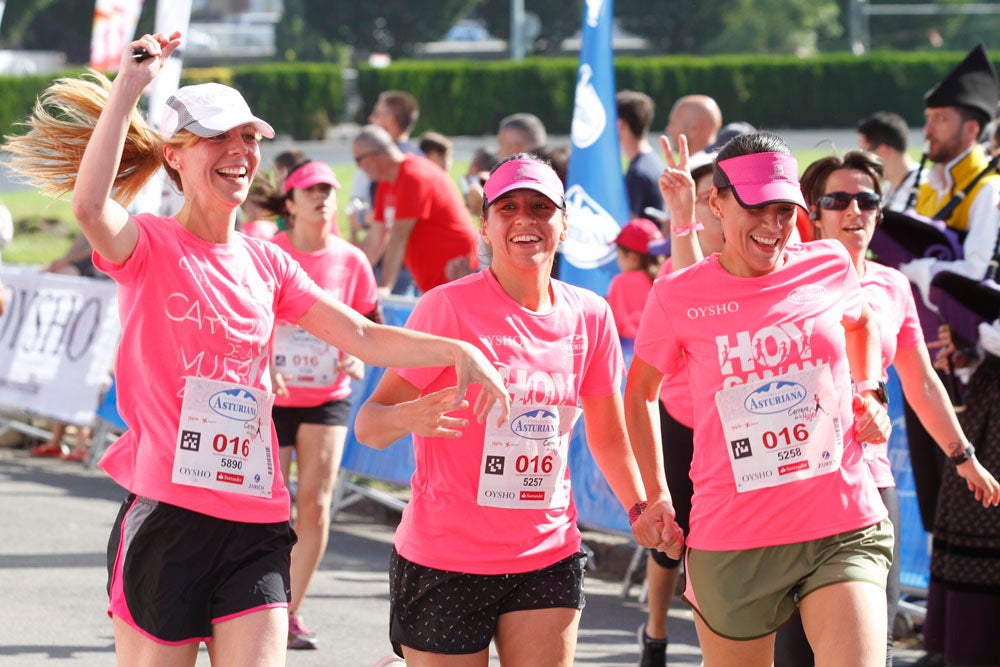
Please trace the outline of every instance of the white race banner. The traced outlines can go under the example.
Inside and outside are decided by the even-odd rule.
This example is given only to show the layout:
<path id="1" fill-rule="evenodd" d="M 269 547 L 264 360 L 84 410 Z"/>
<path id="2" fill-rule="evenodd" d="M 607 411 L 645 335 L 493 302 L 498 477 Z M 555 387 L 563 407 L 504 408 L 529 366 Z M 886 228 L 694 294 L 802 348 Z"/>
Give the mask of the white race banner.
<path id="1" fill-rule="evenodd" d="M 132 41 L 144 0 L 96 0 L 92 31 L 90 66 L 96 70 L 110 72 L 117 71 L 124 46 Z"/>
<path id="2" fill-rule="evenodd" d="M 13 407 L 44 417 L 79 425 L 88 425 L 93 422 L 101 394 L 113 364 L 120 335 L 116 285 L 110 280 L 75 277 L 43 272 L 33 268 L 0 266 L 0 278 L 7 293 L 7 309 L 0 317 L 0 405 Z"/>

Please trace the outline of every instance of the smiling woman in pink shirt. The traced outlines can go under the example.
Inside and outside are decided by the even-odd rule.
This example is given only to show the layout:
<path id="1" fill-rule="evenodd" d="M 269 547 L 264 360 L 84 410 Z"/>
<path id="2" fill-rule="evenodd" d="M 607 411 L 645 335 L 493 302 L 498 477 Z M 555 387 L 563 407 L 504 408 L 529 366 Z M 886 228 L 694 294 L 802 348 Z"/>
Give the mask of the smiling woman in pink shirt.
<path id="1" fill-rule="evenodd" d="M 118 283 L 122 337 L 115 368 L 120 411 L 130 430 L 105 453 L 100 465 L 129 492 L 114 525 L 108 549 L 110 605 L 118 664 L 195 665 L 200 641 L 206 641 L 212 663 L 262 667 L 284 664 L 288 629 L 289 553 L 296 538 L 289 524 L 289 496 L 279 469 L 272 423 L 268 355 L 275 318 L 294 322 L 326 342 L 374 364 L 458 366 L 458 402 L 469 383 L 481 383 L 481 417 L 497 402 L 505 415 L 509 399 L 497 372 L 474 346 L 373 323 L 326 293 L 277 245 L 236 232 L 236 216 L 260 162 L 259 139 L 274 137 L 273 127 L 253 114 L 238 91 L 215 83 L 183 87 L 167 100 L 160 134 L 151 129 L 136 108 L 141 95 L 181 43 L 180 33 L 157 33 L 132 41 L 124 50 L 113 84 L 100 76 L 60 80 L 44 93 L 26 134 L 8 143 L 14 169 L 51 194 L 73 193 L 72 207 L 81 229 L 95 249 L 94 263 Z M 124 206 L 161 167 L 185 195 L 176 216 L 131 215 Z"/>
<path id="2" fill-rule="evenodd" d="M 355 425 L 359 440 L 379 449 L 412 432 L 417 466 L 411 481 L 412 495 L 396 534 L 390 568 L 390 639 L 408 664 L 485 667 L 494 640 L 502 664 L 517 667 L 567 667 L 572 664 L 583 597 L 583 553 L 567 463 L 571 431 L 580 412 L 584 414 L 588 446 L 631 521 L 636 539 L 646 546 L 660 545 L 679 555 L 680 536 L 667 501 L 648 505 L 626 434 L 619 387 L 625 366 L 608 304 L 596 294 L 550 278 L 555 252 L 567 229 L 563 185 L 551 167 L 534 156 L 519 153 L 498 165 L 485 183 L 481 238 L 491 256 L 490 268 L 428 291 L 419 301 L 406 327 L 469 341 L 483 351 L 503 376 L 513 404 L 511 420 L 476 423 L 468 406 L 478 400 L 473 394 L 459 410 L 453 410 L 455 377 L 451 369 L 389 370 L 359 413 Z"/>
<path id="3" fill-rule="evenodd" d="M 799 208 L 806 208 L 798 185 L 796 161 L 782 139 L 762 132 L 733 138 L 718 154 L 708 203 L 726 234 L 722 251 L 656 281 L 645 308 L 626 385 L 625 404 L 630 436 L 641 468 L 663 473 L 656 402 L 662 377 L 686 366 L 694 403 L 694 447 L 690 473 L 694 491 L 687 544 L 685 598 L 693 607 L 705 665 L 766 666 L 773 662 L 774 633 L 799 606 L 820 664 L 880 667 L 885 661 L 885 578 L 891 560 L 892 538 L 885 511 L 863 459 L 860 441 L 884 443 L 890 427 L 886 411 L 869 389 L 853 395 L 849 378 L 880 378 L 877 330 L 847 253 L 837 243 L 788 244 Z M 687 167 L 686 143 L 682 141 L 678 164 L 669 152 L 661 186 L 672 212 L 672 249 L 676 267 L 684 256 L 700 257 L 691 231 L 694 226 L 694 184 Z"/>

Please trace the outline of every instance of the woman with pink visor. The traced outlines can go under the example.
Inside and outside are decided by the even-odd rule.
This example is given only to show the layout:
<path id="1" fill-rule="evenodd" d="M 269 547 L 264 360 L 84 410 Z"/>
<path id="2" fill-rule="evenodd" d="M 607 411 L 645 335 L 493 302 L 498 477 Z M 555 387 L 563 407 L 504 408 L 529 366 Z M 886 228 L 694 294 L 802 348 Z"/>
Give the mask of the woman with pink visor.
<path id="1" fill-rule="evenodd" d="M 416 470 L 411 481 L 412 496 L 396 533 L 390 567 L 390 640 L 408 665 L 487 666 L 491 639 L 503 664 L 518 667 L 556 667 L 572 665 L 582 606 L 584 562 L 567 464 L 571 431 L 581 411 L 585 416 L 586 439 L 600 468 L 630 518 L 637 542 L 679 553 L 682 540 L 666 497 L 649 506 L 627 438 L 619 390 L 625 365 L 609 304 L 594 293 L 549 278 L 556 248 L 567 232 L 563 184 L 552 169 L 533 155 L 517 154 L 495 167 L 485 184 L 480 237 L 491 259 L 490 268 L 433 289 L 420 299 L 406 327 L 451 336 L 474 343 L 501 372 L 512 400 L 511 420 L 475 423 L 467 405 L 477 398 L 472 394 L 460 410 L 450 409 L 456 377 L 448 367 L 413 373 L 405 369 L 389 369 L 354 423 L 359 441 L 380 449 L 413 432 Z"/>
<path id="2" fill-rule="evenodd" d="M 797 162 L 784 142 L 774 135 L 759 133 L 735 137 L 718 154 L 708 203 L 726 233 L 723 251 L 656 281 L 645 308 L 626 385 L 625 402 L 631 440 L 641 468 L 662 466 L 656 401 L 662 376 L 687 366 L 694 403 L 694 449 L 690 473 L 694 490 L 687 543 L 685 599 L 692 605 L 705 665 L 771 666 L 775 632 L 799 607 L 819 664 L 879 667 L 885 663 L 885 583 L 892 552 L 892 528 L 863 458 L 861 442 L 885 443 L 891 424 L 873 389 L 852 393 L 851 377 L 868 380 L 881 377 L 877 329 L 864 300 L 850 258 L 839 243 L 788 244 L 798 208 L 805 208 L 797 178 Z M 682 142 L 679 165 L 670 156 L 660 183 L 683 236 L 673 235 L 673 245 L 686 241 L 700 255 L 688 231 L 694 226 L 693 182 L 687 169 L 686 145 Z"/>

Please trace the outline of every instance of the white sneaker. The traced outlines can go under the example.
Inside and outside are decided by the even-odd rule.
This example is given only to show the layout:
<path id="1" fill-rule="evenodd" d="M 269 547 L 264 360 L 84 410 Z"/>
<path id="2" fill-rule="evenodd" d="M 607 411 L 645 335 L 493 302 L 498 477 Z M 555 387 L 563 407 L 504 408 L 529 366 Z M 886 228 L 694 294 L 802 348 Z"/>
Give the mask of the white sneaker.
<path id="1" fill-rule="evenodd" d="M 397 656 L 393 654 L 380 658 L 372 667 L 406 667 L 405 661 Z"/>

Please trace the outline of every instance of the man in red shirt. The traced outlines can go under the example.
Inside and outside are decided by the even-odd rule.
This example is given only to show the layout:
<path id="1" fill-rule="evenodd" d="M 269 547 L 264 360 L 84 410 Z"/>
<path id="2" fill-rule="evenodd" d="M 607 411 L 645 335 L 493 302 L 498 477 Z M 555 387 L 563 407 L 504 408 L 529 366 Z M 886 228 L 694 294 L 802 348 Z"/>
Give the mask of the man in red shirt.
<path id="1" fill-rule="evenodd" d="M 374 219 L 365 238 L 358 244 L 373 264 L 381 259 L 382 269 L 379 285 L 381 291 L 389 293 L 395 283 L 401 266 L 405 264 L 412 274 L 417 287 L 423 292 L 446 282 L 445 267 L 448 262 L 459 257 L 465 258 L 473 269 L 477 268 L 476 245 L 477 232 L 470 220 L 459 192 L 447 173 L 426 158 L 412 154 L 404 154 L 385 130 L 372 124 L 363 128 L 353 142 L 353 151 L 356 163 L 377 184 L 373 213 Z"/>

